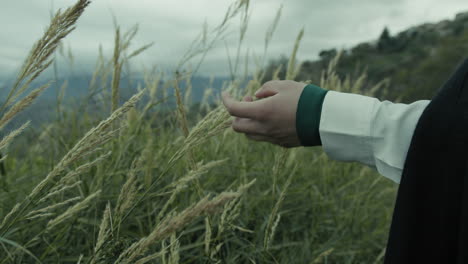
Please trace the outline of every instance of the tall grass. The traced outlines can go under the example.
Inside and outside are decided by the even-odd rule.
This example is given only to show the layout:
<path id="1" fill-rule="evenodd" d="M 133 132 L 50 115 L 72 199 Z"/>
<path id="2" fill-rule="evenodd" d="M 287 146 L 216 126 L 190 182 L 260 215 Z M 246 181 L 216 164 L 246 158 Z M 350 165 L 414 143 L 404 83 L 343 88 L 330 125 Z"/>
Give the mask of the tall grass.
<path id="1" fill-rule="evenodd" d="M 68 117 L 45 125 L 38 131 L 28 130 L 28 123 L 12 131 L 0 141 L 0 150 L 9 154 L 4 159 L 7 174 L 2 176 L 5 191 L 1 193 L 0 263 L 372 263 L 381 261 L 396 188 L 371 170 L 354 163 L 341 164 L 327 159 L 321 149 L 311 148 L 286 149 L 268 144 L 250 142 L 230 129 L 230 117 L 213 89 L 208 91 L 200 109 L 208 113 L 190 120 L 187 114 L 194 109 L 189 103 L 190 88 L 183 93 L 178 84 L 184 79 L 188 84 L 209 51 L 222 37 L 235 17 L 241 16 L 239 41 L 235 57 L 230 59 L 231 80 L 223 86 L 238 96 L 251 95 L 260 87 L 264 74 L 262 62 L 245 87 L 239 86 L 247 77 L 239 75 L 243 40 L 248 29 L 249 1 L 239 0 L 232 3 L 221 23 L 209 31 L 207 24 L 182 58 L 172 79 L 153 69 L 147 72 L 143 85 L 134 96 L 122 104 L 120 81 L 124 64 L 148 48 L 150 44 L 131 50 L 131 41 L 137 33 L 137 26 L 122 34 L 120 27 L 116 27 L 114 54 L 108 61 L 101 53 L 80 111 L 72 111 L 59 107 Z M 25 95 L 31 82 L 52 63 L 51 58 L 60 40 L 70 33 L 89 2 L 80 0 L 72 7 L 56 14 L 44 36 L 33 48 L 3 106 L 0 118 L 0 130 L 38 97 L 47 86 L 38 88 Z M 328 89 L 358 92 L 366 79 L 342 79 L 333 72 L 339 57 L 326 70 L 321 80 L 312 80 Z M 293 45 L 286 78 L 295 79 L 300 65 L 295 58 L 303 35 L 302 29 Z M 281 14 L 280 8 L 265 36 L 265 55 Z M 175 90 L 176 109 L 164 110 L 157 107 L 166 103 L 169 88 Z M 22 136 L 33 139 L 25 144 L 15 140 Z M 191 71 L 184 66 L 194 60 L 197 66 Z M 211 95 L 217 100 L 213 106 L 206 102 Z M 28 148 L 24 155 L 15 155 L 23 148 Z"/>

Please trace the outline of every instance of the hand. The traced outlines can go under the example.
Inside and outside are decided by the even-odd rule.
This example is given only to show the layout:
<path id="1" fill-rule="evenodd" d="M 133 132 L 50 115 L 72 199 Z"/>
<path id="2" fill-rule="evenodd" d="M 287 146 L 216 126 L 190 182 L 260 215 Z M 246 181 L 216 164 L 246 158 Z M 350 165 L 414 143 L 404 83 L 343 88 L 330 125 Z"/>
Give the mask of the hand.
<path id="1" fill-rule="evenodd" d="M 250 139 L 258 141 L 266 141 L 287 148 L 302 146 L 296 131 L 296 112 L 300 96 L 306 84 L 292 81 L 271 81 L 264 84 L 260 90 L 254 95 L 261 100 L 255 101 L 249 96 L 244 97 L 243 102 L 236 101 L 226 92 L 222 93 L 223 102 L 229 113 L 236 118 L 233 120 L 232 127 L 234 131 L 245 134 Z"/>

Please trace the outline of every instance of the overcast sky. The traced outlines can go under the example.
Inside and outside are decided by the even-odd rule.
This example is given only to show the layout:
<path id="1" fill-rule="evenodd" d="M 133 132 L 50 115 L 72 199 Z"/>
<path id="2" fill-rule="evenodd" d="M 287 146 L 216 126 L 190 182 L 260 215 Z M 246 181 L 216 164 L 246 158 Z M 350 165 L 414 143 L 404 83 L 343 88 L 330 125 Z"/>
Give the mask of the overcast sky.
<path id="1" fill-rule="evenodd" d="M 268 58 L 275 58 L 282 54 L 290 54 L 296 37 L 301 28 L 305 27 L 305 34 L 298 55 L 299 60 L 316 59 L 320 50 L 332 48 L 347 48 L 361 42 L 370 41 L 377 38 L 386 25 L 393 35 L 409 27 L 428 22 L 435 22 L 445 19 L 453 19 L 456 13 L 468 11 L 468 0 L 294 0 L 251 0 L 251 17 L 243 52 L 247 49 L 261 55 L 263 51 L 265 33 L 281 4 L 284 5 L 282 16 L 268 52 Z M 215 26 L 221 21 L 227 8 L 234 0 L 94 0 L 79 21 L 77 29 L 65 40 L 65 46 L 70 46 L 76 59 L 75 65 L 76 71 L 92 71 L 94 67 L 99 45 L 103 45 L 104 53 L 109 57 L 112 52 L 114 33 L 112 14 L 115 14 L 119 24 L 124 30 L 138 22 L 140 29 L 133 46 L 137 47 L 150 42 L 156 43 L 152 48 L 134 60 L 134 67 L 158 65 L 169 70 L 178 62 L 190 43 L 199 33 L 205 20 L 209 26 Z M 48 24 L 51 11 L 70 6 L 75 2 L 71 0 L 14 0 L 0 3 L 0 24 L 3 25 L 0 34 L 0 78 L 14 75 L 34 42 L 39 38 Z M 235 50 L 238 33 L 238 25 L 234 22 L 230 28 L 232 34 L 225 41 L 219 42 L 208 56 L 199 74 L 209 75 L 227 75 L 228 68 L 225 42 L 232 54 Z"/>

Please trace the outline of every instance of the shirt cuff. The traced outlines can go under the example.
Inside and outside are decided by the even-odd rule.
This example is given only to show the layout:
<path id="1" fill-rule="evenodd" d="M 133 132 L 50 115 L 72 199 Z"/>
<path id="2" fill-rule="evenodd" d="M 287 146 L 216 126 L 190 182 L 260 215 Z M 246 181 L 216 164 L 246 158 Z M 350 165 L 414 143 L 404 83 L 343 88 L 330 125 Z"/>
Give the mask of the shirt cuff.
<path id="1" fill-rule="evenodd" d="M 354 94 L 343 93 L 334 91 L 329 91 L 325 97 L 322 108 L 319 130 L 323 149 L 330 158 L 340 161 L 357 161 L 375 169 L 375 161 L 373 156 L 371 130 L 372 128 L 372 117 L 375 116 L 376 107 L 380 101 L 375 98 Z"/>
<path id="2" fill-rule="evenodd" d="M 300 141 L 302 146 L 317 146 L 322 144 L 319 133 L 319 126 L 324 98 L 328 91 L 315 85 L 310 84 L 305 86 L 301 94 L 298 104 L 296 116 L 296 130 Z"/>

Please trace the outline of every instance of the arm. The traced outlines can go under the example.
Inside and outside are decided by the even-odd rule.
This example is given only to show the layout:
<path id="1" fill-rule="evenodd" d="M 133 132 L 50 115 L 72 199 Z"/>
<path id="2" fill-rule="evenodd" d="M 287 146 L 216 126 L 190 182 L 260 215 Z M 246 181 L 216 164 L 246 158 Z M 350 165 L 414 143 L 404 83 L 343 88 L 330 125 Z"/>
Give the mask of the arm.
<path id="1" fill-rule="evenodd" d="M 323 148 L 330 158 L 340 161 L 357 161 L 375 169 L 384 176 L 399 183 L 404 164 L 413 133 L 420 116 L 430 101 L 426 100 L 418 101 L 408 105 L 392 103 L 388 101 L 381 102 L 375 98 L 355 94 L 351 94 L 329 91 L 325 97 L 322 108 L 319 130 Z"/>
<path id="2" fill-rule="evenodd" d="M 399 183 L 404 164 L 413 133 L 420 116 L 430 101 L 418 101 L 409 105 L 403 104 L 395 104 L 388 101 L 381 102 L 375 98 L 359 95 L 328 91 L 317 86 L 289 81 L 272 81 L 263 85 L 256 95 L 260 100 L 254 101 L 248 96 L 244 97 L 244 102 L 238 102 L 231 97 L 227 93 L 223 93 L 223 102 L 231 115 L 236 117 L 232 124 L 233 129 L 237 132 L 245 134 L 248 138 L 259 141 L 264 141 L 285 147 L 308 146 L 315 146 L 322 145 L 324 150 L 330 158 L 340 161 L 356 161 L 374 168 L 382 175 Z"/>

